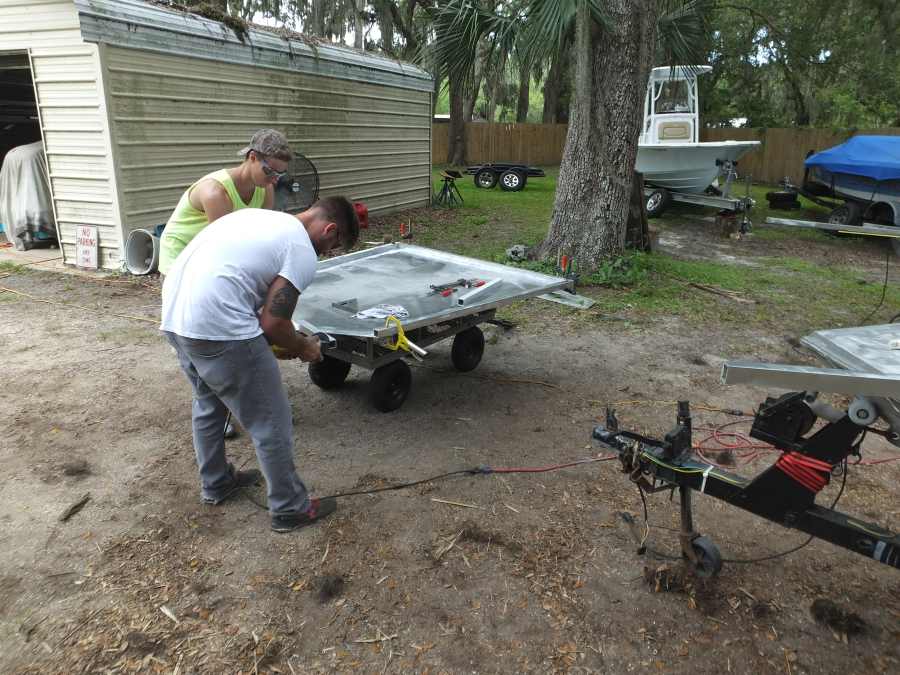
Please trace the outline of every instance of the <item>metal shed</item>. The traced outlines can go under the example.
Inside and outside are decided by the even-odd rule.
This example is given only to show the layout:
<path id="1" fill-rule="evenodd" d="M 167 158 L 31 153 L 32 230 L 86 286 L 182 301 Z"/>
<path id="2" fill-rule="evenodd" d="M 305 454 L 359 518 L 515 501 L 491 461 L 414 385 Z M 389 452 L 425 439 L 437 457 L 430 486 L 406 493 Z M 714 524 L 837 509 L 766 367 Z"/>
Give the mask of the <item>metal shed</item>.
<path id="1" fill-rule="evenodd" d="M 7 71 L 30 77 L 32 101 L 17 101 L 28 88 L 0 88 L 0 115 L 14 103 L 20 112 L 30 105 L 33 133 L 40 131 L 47 157 L 58 232 L 65 263 L 74 263 L 76 226 L 97 226 L 101 268 L 120 269 L 129 232 L 165 222 L 183 190 L 203 174 L 236 163 L 235 153 L 259 127 L 277 128 L 287 135 L 293 148 L 311 158 L 320 173 L 320 195 L 341 194 L 366 203 L 372 213 L 428 205 L 430 196 L 432 77 L 415 66 L 337 46 L 313 45 L 263 30 L 250 30 L 240 37 L 217 21 L 135 0 L 0 0 L 0 83 Z"/>

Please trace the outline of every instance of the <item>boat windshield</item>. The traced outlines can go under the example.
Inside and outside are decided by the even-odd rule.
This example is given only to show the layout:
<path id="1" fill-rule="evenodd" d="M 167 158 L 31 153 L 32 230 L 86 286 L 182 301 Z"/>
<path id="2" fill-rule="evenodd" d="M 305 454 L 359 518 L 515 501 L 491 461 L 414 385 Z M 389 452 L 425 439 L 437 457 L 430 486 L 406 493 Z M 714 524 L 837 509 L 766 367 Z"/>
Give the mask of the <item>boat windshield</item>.
<path id="1" fill-rule="evenodd" d="M 671 79 L 657 83 L 658 92 L 655 98 L 655 114 L 678 113 L 688 113 L 692 112 L 691 105 L 690 93 L 687 81 L 682 79 Z"/>

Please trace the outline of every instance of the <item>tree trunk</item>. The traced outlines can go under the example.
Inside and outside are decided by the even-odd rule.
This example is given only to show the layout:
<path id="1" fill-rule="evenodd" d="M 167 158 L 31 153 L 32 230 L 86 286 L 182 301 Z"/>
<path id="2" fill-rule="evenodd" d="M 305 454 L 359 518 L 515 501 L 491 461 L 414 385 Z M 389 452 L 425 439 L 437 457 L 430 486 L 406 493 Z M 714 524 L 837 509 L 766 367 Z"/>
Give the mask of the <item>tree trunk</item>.
<path id="1" fill-rule="evenodd" d="M 481 87 L 487 56 L 488 48 L 486 44 L 482 43 L 479 48 L 479 52 L 474 65 L 473 83 L 471 89 L 466 91 L 466 100 L 464 110 L 464 118 L 466 122 L 472 121 L 475 107 Z"/>
<path id="2" fill-rule="evenodd" d="M 494 122 L 498 103 L 503 93 L 504 73 L 506 67 L 507 53 L 500 54 L 493 70 L 489 85 L 485 87 L 487 96 L 486 116 L 487 122 Z"/>
<path id="3" fill-rule="evenodd" d="M 316 37 L 324 38 L 326 35 L 326 7 L 325 9 L 326 0 L 312 0 L 311 7 L 309 32 Z"/>
<path id="4" fill-rule="evenodd" d="M 645 205 L 644 186 L 643 175 L 635 171 L 633 180 L 629 208 L 625 244 L 626 248 L 650 252 L 650 238 L 648 220 Z"/>
<path id="5" fill-rule="evenodd" d="M 557 112 L 562 86 L 562 63 L 564 56 L 563 51 L 561 48 L 553 57 L 551 65 L 544 84 L 543 91 L 544 101 L 542 117 L 543 124 L 552 124 L 556 123 Z"/>
<path id="6" fill-rule="evenodd" d="M 517 105 L 516 121 L 520 123 L 527 122 L 527 118 L 530 99 L 530 88 L 531 70 L 527 64 L 521 64 L 519 70 L 519 87 Z"/>
<path id="7" fill-rule="evenodd" d="M 605 5 L 610 16 L 609 28 L 601 27 L 590 17 L 586 2 L 579 8 L 574 49 L 576 64 L 571 115 L 550 228 L 542 248 L 544 256 L 568 255 L 576 260 L 579 269 L 587 273 L 594 271 L 603 259 L 620 255 L 623 251 L 642 114 L 642 107 L 656 42 L 657 0 L 609 0 Z"/>
<path id="8" fill-rule="evenodd" d="M 466 164 L 466 150 L 465 123 L 469 120 L 465 117 L 466 91 L 464 78 L 460 75 L 450 73 L 449 79 L 450 113 L 448 155 L 447 162 L 451 165 L 460 166 Z"/>
<path id="9" fill-rule="evenodd" d="M 364 40 L 365 25 L 364 22 L 364 13 L 366 0 L 355 0 L 354 25 L 354 45 L 356 49 L 363 50 L 365 45 Z"/>

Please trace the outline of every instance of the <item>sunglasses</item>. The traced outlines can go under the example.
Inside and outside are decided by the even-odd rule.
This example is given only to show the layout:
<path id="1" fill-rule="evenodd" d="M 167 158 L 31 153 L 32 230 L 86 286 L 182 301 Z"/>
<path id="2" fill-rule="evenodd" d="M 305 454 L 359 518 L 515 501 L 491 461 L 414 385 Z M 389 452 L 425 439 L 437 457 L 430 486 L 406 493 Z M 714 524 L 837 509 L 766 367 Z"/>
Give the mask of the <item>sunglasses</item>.
<path id="1" fill-rule="evenodd" d="M 280 179 L 288 175 L 288 171 L 278 171 L 272 168 L 268 163 L 264 157 L 260 156 L 259 160 L 262 166 L 262 169 L 265 175 L 270 178 L 276 178 Z"/>

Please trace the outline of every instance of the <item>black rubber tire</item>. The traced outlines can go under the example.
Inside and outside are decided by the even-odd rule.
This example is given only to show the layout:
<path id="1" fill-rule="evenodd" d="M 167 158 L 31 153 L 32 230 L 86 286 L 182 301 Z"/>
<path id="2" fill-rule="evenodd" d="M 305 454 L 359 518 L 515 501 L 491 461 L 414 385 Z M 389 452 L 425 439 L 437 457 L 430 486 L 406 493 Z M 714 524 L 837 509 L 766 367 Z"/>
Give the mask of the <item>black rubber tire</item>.
<path id="1" fill-rule="evenodd" d="M 321 389 L 328 390 L 336 389 L 343 385 L 348 375 L 352 365 L 348 362 L 325 355 L 323 361 L 316 363 L 310 363 L 308 368 L 310 380 Z"/>
<path id="2" fill-rule="evenodd" d="M 521 191 L 525 185 L 525 180 L 522 171 L 510 169 L 502 173 L 499 178 L 500 188 L 505 191 L 512 192 Z"/>
<path id="3" fill-rule="evenodd" d="M 410 391 L 412 378 L 409 366 L 403 360 L 397 360 L 375 370 L 371 376 L 369 393 L 371 402 L 376 409 L 382 412 L 390 412 L 401 407 L 405 401 Z"/>
<path id="4" fill-rule="evenodd" d="M 494 171 L 490 169 L 482 169 L 475 174 L 474 181 L 476 187 L 484 189 L 492 189 L 497 185 L 498 177 Z"/>
<path id="5" fill-rule="evenodd" d="M 691 542 L 693 550 L 698 560 L 693 570 L 698 577 L 705 578 L 711 578 L 717 575 L 720 571 L 722 567 L 722 559 L 718 548 L 712 542 L 708 537 L 701 536 L 696 538 Z"/>
<path id="6" fill-rule="evenodd" d="M 459 372 L 468 372 L 477 367 L 483 356 L 485 343 L 484 334 L 476 325 L 456 334 L 453 341 L 451 351 L 451 362 Z"/>
<path id="7" fill-rule="evenodd" d="M 861 207 L 854 202 L 847 202 L 831 211 L 827 220 L 831 224 L 835 224 L 855 226 L 861 224 L 862 211 Z"/>
<path id="8" fill-rule="evenodd" d="M 671 194 L 667 189 L 659 188 L 654 190 L 647 196 L 645 204 L 648 218 L 656 218 L 662 215 L 672 202 L 672 198 Z"/>

